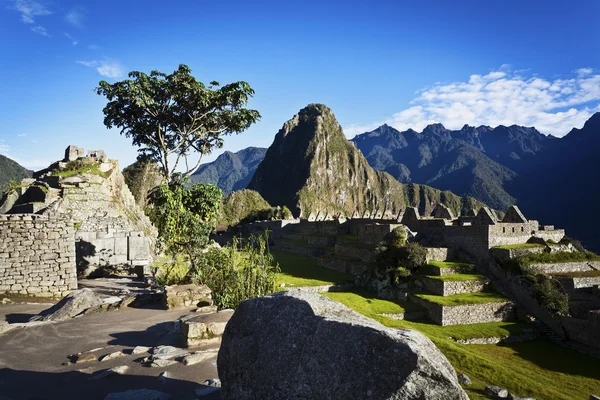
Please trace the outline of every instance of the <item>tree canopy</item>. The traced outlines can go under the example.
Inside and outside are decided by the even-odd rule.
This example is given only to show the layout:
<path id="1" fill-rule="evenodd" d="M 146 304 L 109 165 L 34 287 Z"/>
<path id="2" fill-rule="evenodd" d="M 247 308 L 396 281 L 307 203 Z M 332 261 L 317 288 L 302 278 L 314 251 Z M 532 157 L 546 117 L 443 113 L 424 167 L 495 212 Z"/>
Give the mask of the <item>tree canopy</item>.
<path id="1" fill-rule="evenodd" d="M 228 84 L 221 87 L 218 82 L 212 82 L 207 86 L 193 78 L 189 66 L 182 64 L 170 75 L 157 71 L 152 71 L 149 75 L 136 71 L 129 72 L 128 79 L 111 84 L 102 80 L 96 89 L 97 93 L 106 97 L 108 102 L 103 111 L 105 116 L 104 123 L 107 128 L 119 127 L 120 133 L 133 140 L 133 144 L 139 146 L 140 157 L 149 158 L 157 163 L 163 176 L 169 180 L 178 168 L 184 167 L 183 178 L 189 177 L 199 168 L 203 155 L 210 153 L 215 148 L 221 148 L 223 144 L 223 136 L 243 132 L 260 118 L 259 111 L 245 108 L 250 97 L 254 96 L 254 91 L 247 82 L 241 81 Z"/>

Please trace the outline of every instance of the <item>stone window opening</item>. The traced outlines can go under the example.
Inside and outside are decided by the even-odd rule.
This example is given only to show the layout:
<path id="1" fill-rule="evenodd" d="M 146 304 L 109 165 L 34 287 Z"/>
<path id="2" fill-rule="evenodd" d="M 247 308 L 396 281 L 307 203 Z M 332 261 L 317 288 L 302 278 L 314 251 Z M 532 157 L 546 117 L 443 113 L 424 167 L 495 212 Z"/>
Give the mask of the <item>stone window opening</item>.
<path id="1" fill-rule="evenodd" d="M 521 232 L 524 232 L 524 227 L 521 227 Z"/>
<path id="2" fill-rule="evenodd" d="M 503 233 L 506 233 L 506 227 L 501 228 L 503 229 Z"/>
<path id="3" fill-rule="evenodd" d="M 512 233 L 515 233 L 515 227 L 512 227 Z"/>

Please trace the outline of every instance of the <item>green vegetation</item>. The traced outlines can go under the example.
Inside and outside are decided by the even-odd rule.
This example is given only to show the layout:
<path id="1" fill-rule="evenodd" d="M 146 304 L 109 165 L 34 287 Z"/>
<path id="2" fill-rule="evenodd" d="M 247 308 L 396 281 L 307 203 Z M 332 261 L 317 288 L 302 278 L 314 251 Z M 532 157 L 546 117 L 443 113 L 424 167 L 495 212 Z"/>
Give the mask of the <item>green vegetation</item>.
<path id="1" fill-rule="evenodd" d="M 192 275 L 196 283 L 205 284 L 211 288 L 214 301 L 219 308 L 236 308 L 240 302 L 246 299 L 267 295 L 276 291 L 276 275 L 279 271 L 279 267 L 275 259 L 268 251 L 268 239 L 266 234 L 259 237 L 252 237 L 244 243 L 240 250 L 236 238 L 231 245 L 225 248 L 209 248 L 208 252 L 202 254 L 193 263 Z"/>
<path id="2" fill-rule="evenodd" d="M 3 155 L 0 155 L 0 198 L 6 189 L 10 189 L 9 184 L 10 182 L 13 186 L 15 184 L 20 186 L 20 180 L 31 177 L 31 172 L 20 165 L 16 162 L 9 158 Z"/>
<path id="3" fill-rule="evenodd" d="M 230 134 L 243 132 L 260 118 L 259 111 L 245 108 L 250 97 L 254 96 L 254 91 L 248 83 L 241 81 L 225 85 L 219 88 L 219 82 L 212 81 L 208 87 L 194 78 L 189 67 L 182 64 L 171 75 L 153 70 L 149 75 L 136 71 L 129 72 L 128 79 L 111 84 L 102 80 L 96 90 L 97 94 L 106 97 L 108 102 L 104 108 L 104 123 L 107 128 L 117 128 L 137 146 L 142 157 L 156 162 L 163 177 L 170 182 L 179 166 L 185 166 L 184 178 L 189 178 L 199 167 L 203 155 L 223 146 L 223 136 Z M 193 152 L 199 153 L 198 161 L 189 159 Z"/>
<path id="4" fill-rule="evenodd" d="M 150 217 L 158 232 L 158 241 L 159 249 L 171 257 L 176 257 L 180 254 L 186 254 L 193 264 L 197 252 L 201 251 L 208 243 L 210 234 L 218 212 L 222 191 L 214 185 L 198 184 L 187 187 L 185 180 L 174 180 L 168 185 L 161 185 L 152 192 L 150 199 L 152 206 L 150 210 Z"/>
<path id="5" fill-rule="evenodd" d="M 521 257 L 505 261 L 500 263 L 503 268 L 516 274 L 532 274 L 528 267 L 533 264 L 563 263 L 572 262 L 600 261 L 600 256 L 592 252 L 587 251 L 568 252 L 548 253 L 531 254 Z"/>
<path id="6" fill-rule="evenodd" d="M 468 263 L 453 262 L 443 261 L 437 261 L 433 260 L 428 262 L 428 265 L 434 266 L 439 268 L 442 269 L 454 269 L 462 271 L 469 271 L 473 269 L 473 265 Z"/>
<path id="7" fill-rule="evenodd" d="M 396 314 L 414 311 L 419 311 L 423 309 L 421 307 L 413 303 L 397 300 L 388 300 L 378 299 L 369 291 L 357 289 L 351 292 L 332 292 L 322 293 L 326 296 L 366 315 L 369 314 Z"/>
<path id="8" fill-rule="evenodd" d="M 520 244 L 502 245 L 498 246 L 494 246 L 494 248 L 505 249 L 518 249 L 529 248 L 544 247 L 544 245 L 536 243 L 522 243 Z"/>
<path id="9" fill-rule="evenodd" d="M 137 203 L 139 205 L 144 209 L 146 207 L 149 193 L 156 187 L 164 183 L 164 179 L 161 174 L 155 162 L 144 160 L 137 160 L 136 162 L 124 168 L 122 172 L 126 183 Z"/>
<path id="10" fill-rule="evenodd" d="M 243 189 L 238 191 L 233 192 L 224 199 L 220 214 L 217 223 L 229 226 L 235 226 L 241 223 L 247 223 L 262 220 L 269 220 L 288 219 L 292 218 L 292 213 L 286 206 L 280 207 L 271 207 L 262 197 L 258 192 L 247 189 Z"/>
<path id="11" fill-rule="evenodd" d="M 489 399 L 481 393 L 486 385 L 499 385 L 520 396 L 531 396 L 539 399 L 568 400 L 589 398 L 589 393 L 600 393 L 600 371 L 597 367 L 597 359 L 556 345 L 545 339 L 541 338 L 526 342 L 491 345 L 464 345 L 453 341 L 485 337 L 504 337 L 514 334 L 521 334 L 525 328 L 534 328 L 532 324 L 502 322 L 449 326 L 439 326 L 431 323 L 397 320 L 379 315 L 395 309 L 394 306 L 372 306 L 370 295 L 354 293 L 326 293 L 326 295 L 387 326 L 395 328 L 414 329 L 428 336 L 448 359 L 458 373 L 466 373 L 474 383 L 465 389 L 472 400 Z"/>
<path id="12" fill-rule="evenodd" d="M 171 257 L 162 255 L 150 265 L 150 266 L 156 279 L 156 283 L 161 286 L 186 284 L 191 282 L 190 267 L 190 263 L 187 257 L 183 255 L 171 256 Z"/>
<path id="13" fill-rule="evenodd" d="M 438 276 L 428 276 L 428 278 L 442 281 L 446 282 L 469 281 L 481 280 L 482 281 L 487 279 L 484 275 L 476 274 L 465 274 L 462 273 L 458 274 L 453 274 Z"/>
<path id="14" fill-rule="evenodd" d="M 60 169 L 57 168 L 52 170 L 52 175 L 64 178 L 70 177 L 83 174 L 88 174 L 97 175 L 106 178 L 111 174 L 112 170 L 104 172 L 99 169 L 100 162 L 88 162 L 84 160 L 74 160 L 68 162 L 64 168 Z"/>
<path id="15" fill-rule="evenodd" d="M 404 227 L 399 227 L 386 235 L 383 242 L 379 244 L 375 250 L 375 263 L 376 267 L 372 273 L 371 279 L 378 280 L 386 280 L 389 278 L 393 284 L 397 284 L 401 281 L 409 277 L 426 263 L 427 250 L 418 243 L 414 242 L 406 243 L 406 232 Z"/>
<path id="16" fill-rule="evenodd" d="M 538 303 L 552 312 L 559 315 L 569 315 L 569 302 L 568 295 L 561 291 L 561 284 L 550 276 L 539 275 L 528 278 L 533 281 L 532 292 Z"/>
<path id="17" fill-rule="evenodd" d="M 600 270 L 591 270 L 589 271 L 584 271 L 566 272 L 552 274 L 555 276 L 560 277 L 576 278 L 595 277 L 600 277 Z"/>
<path id="18" fill-rule="evenodd" d="M 474 304 L 481 304 L 497 302 L 506 302 L 510 300 L 505 297 L 497 293 L 485 292 L 475 292 L 473 293 L 467 293 L 457 294 L 450 296 L 445 296 L 422 294 L 416 294 L 415 296 L 428 301 L 445 306 L 456 306 Z"/>
<path id="19" fill-rule="evenodd" d="M 272 253 L 280 267 L 280 271 L 277 275 L 277 287 L 283 284 L 287 287 L 313 286 L 332 285 L 353 282 L 354 278 L 353 275 L 330 270 L 319 266 L 317 260 L 311 257 L 282 252 L 274 251 Z"/>

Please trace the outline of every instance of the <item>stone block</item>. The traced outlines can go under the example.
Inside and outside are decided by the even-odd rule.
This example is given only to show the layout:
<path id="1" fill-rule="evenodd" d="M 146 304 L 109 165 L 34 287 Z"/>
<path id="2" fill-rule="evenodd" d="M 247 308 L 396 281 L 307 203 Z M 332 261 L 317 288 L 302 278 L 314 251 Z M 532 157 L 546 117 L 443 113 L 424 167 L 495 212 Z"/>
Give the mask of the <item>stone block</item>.
<path id="1" fill-rule="evenodd" d="M 166 287 L 164 297 L 165 305 L 170 309 L 192 307 L 198 307 L 213 304 L 211 294 L 211 290 L 205 285 L 199 285 L 189 284 L 187 285 L 175 285 Z"/>
<path id="2" fill-rule="evenodd" d="M 148 259 L 149 255 L 149 247 L 147 239 L 145 237 L 133 236 L 129 236 L 128 239 L 128 260 L 139 260 Z"/>

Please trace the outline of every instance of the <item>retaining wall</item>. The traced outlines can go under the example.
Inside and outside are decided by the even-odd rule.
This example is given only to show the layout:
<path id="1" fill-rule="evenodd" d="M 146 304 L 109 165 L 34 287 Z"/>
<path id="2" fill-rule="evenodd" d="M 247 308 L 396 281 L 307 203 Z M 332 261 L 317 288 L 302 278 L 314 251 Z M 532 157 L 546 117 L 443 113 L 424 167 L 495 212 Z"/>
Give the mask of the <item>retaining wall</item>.
<path id="1" fill-rule="evenodd" d="M 62 297 L 77 288 L 76 259 L 73 221 L 63 218 L 35 215 L 0 215 L 0 293 L 23 296 L 42 297 Z"/>

